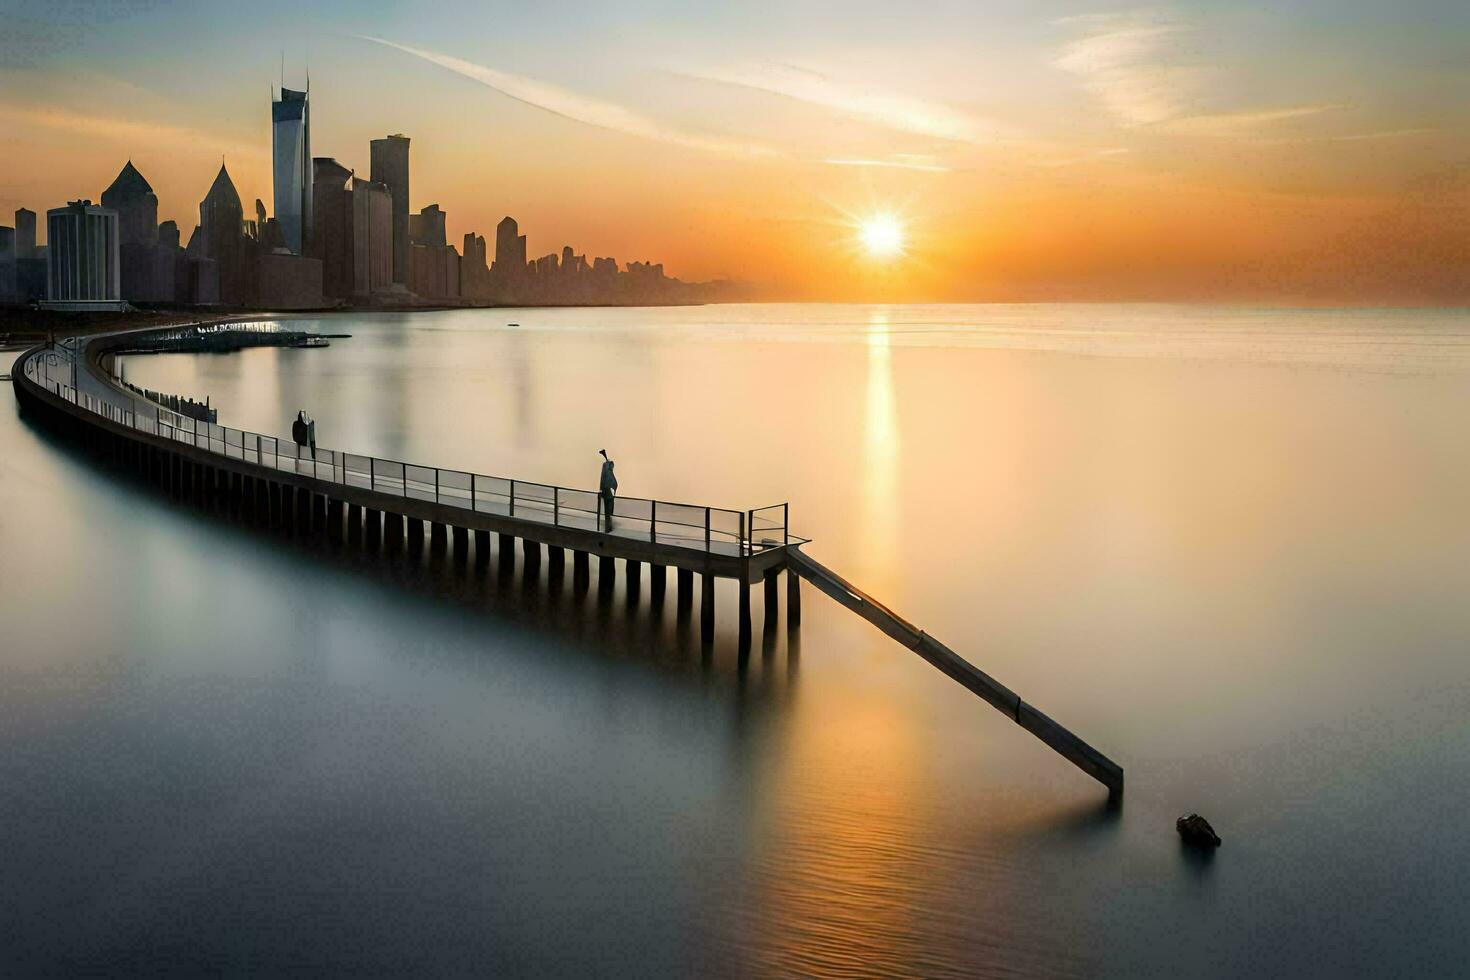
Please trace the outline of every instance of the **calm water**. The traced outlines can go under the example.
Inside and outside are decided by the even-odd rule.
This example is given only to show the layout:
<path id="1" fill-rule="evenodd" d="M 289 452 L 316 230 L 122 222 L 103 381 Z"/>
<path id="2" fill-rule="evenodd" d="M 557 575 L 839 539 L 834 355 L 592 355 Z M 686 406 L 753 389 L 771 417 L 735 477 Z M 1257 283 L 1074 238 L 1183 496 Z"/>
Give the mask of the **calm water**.
<path id="1" fill-rule="evenodd" d="M 738 306 L 688 309 L 447 312 L 321 320 L 309 326 L 355 335 L 324 350 L 128 359 L 130 381 L 214 400 L 227 424 L 283 434 L 298 407 L 316 416 L 322 445 L 547 482 L 590 486 L 607 446 L 626 493 L 746 508 L 787 500 L 808 549 L 1122 762 L 1129 776 L 1122 815 L 1104 810 L 1102 789 L 973 696 L 811 589 L 799 644 L 760 636 L 744 668 L 733 643 L 734 587 L 722 582 L 720 639 L 708 658 L 672 617 L 485 576 L 263 536 L 123 483 L 11 410 L 0 413 L 0 722 L 1 932 L 7 972 L 81 967 L 536 974 L 1409 975 L 1463 970 L 1470 887 L 1470 657 L 1470 316 L 1462 312 L 1258 312 L 1187 307 L 945 307 Z M 1204 811 L 1226 840 L 1213 862 L 1181 853 L 1173 818 Z"/>

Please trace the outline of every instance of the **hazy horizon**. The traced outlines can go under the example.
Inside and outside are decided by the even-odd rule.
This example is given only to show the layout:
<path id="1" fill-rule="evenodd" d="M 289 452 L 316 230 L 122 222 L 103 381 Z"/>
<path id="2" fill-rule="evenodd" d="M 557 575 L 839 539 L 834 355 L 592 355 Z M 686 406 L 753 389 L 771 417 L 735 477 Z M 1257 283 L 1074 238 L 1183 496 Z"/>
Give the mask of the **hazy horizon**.
<path id="1" fill-rule="evenodd" d="M 1289 10 L 1243 10 L 1204 0 L 1141 9 L 1103 4 L 930 3 L 921 19 L 882 5 L 758 4 L 707 12 L 649 0 L 578 9 L 400 4 L 318 5 L 135 2 L 92 9 L 18 0 L 0 43 L 0 114 L 12 152 L 0 178 L 0 222 L 22 205 L 38 212 L 101 192 L 130 158 L 159 195 L 159 220 L 176 220 L 186 241 L 223 156 L 245 202 L 270 201 L 270 87 L 312 85 L 312 152 L 367 173 L 369 139 L 397 131 L 412 137 L 412 208 L 437 203 L 447 211 L 450 242 L 472 231 L 490 238 L 503 214 L 518 218 L 534 256 L 561 250 L 658 263 L 683 280 L 730 278 L 757 284 L 760 298 L 839 301 L 1196 302 L 1284 306 L 1470 306 L 1470 71 L 1462 53 L 1470 9 L 1427 0 L 1392 7 L 1311 0 Z"/>

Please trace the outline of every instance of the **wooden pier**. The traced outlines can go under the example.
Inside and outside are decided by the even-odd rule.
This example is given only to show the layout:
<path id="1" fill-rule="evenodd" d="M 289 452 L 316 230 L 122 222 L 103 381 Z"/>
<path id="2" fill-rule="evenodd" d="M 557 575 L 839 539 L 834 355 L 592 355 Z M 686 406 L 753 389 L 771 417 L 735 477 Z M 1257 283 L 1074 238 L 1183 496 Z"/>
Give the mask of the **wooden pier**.
<path id="1" fill-rule="evenodd" d="M 591 491 L 413 464 L 321 448 L 310 453 L 288 441 L 181 415 L 131 393 L 102 369 L 103 359 L 121 350 L 159 349 L 144 331 L 105 335 L 59 347 L 33 347 L 17 360 L 11 381 L 21 405 L 179 496 L 223 497 L 267 522 L 359 543 L 368 550 L 420 549 L 427 529 L 432 549 L 462 562 L 488 563 L 494 534 L 500 562 L 513 561 L 518 541 L 526 569 L 538 568 L 544 556 L 552 573 L 561 573 L 570 552 L 574 583 L 585 588 L 596 555 L 599 590 L 611 588 L 621 559 L 631 603 L 642 593 L 643 566 L 648 566 L 650 602 L 663 602 L 669 568 L 674 569 L 680 612 L 693 609 L 695 575 L 699 575 L 700 634 L 706 644 L 715 638 L 715 579 L 730 578 L 737 584 L 737 635 L 743 653 L 751 642 L 750 589 L 763 587 L 765 630 L 777 627 L 781 573 L 786 573 L 787 629 L 797 630 L 801 621 L 802 578 L 995 707 L 1107 788 L 1112 801 L 1122 799 L 1123 769 L 972 664 L 800 550 L 807 541 L 790 533 L 786 504 L 740 510 L 619 496 L 613 515 L 603 513 L 597 494 Z M 168 331 L 167 349 L 178 350 L 188 339 L 176 329 Z"/>

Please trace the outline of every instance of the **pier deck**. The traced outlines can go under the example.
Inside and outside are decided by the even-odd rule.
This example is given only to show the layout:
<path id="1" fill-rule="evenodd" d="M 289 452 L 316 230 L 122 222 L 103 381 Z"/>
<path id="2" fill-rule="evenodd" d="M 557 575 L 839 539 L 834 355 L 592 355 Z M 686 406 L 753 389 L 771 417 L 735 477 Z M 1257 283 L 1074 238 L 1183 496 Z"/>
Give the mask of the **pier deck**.
<path id="1" fill-rule="evenodd" d="M 680 608 L 692 606 L 693 576 L 699 573 L 701 636 L 709 643 L 714 636 L 714 579 L 735 579 L 740 600 L 737 623 L 742 652 L 750 645 L 750 586 L 764 583 L 766 628 L 775 626 L 779 573 L 787 572 L 787 628 L 798 629 L 801 613 L 799 581 L 803 578 L 996 708 L 1121 798 L 1123 769 L 972 664 L 800 550 L 807 540 L 790 534 L 787 504 L 741 510 L 619 496 L 612 516 L 601 513 L 598 496 L 592 491 L 426 466 L 318 447 L 313 453 L 281 438 L 224 426 L 178 414 L 119 385 L 102 366 L 112 351 L 156 349 L 160 334 L 168 333 L 168 349 L 178 349 L 187 332 L 171 327 L 165 331 L 127 331 L 30 349 L 17 360 L 12 380 L 19 402 L 45 413 L 78 436 L 180 495 L 230 497 L 270 522 L 363 541 L 367 547 L 391 550 L 422 544 L 426 524 L 434 540 L 447 549 L 451 531 L 455 560 L 467 560 L 473 534 L 475 561 L 488 562 L 491 533 L 497 536 L 501 563 L 512 561 L 517 539 L 527 566 L 539 565 L 543 546 L 553 572 L 561 569 L 570 550 L 576 581 L 587 582 L 591 556 L 597 555 L 599 586 L 611 585 L 616 559 L 623 560 L 630 592 L 638 587 L 644 563 L 650 565 L 650 595 L 661 601 L 668 567 L 676 568 Z"/>

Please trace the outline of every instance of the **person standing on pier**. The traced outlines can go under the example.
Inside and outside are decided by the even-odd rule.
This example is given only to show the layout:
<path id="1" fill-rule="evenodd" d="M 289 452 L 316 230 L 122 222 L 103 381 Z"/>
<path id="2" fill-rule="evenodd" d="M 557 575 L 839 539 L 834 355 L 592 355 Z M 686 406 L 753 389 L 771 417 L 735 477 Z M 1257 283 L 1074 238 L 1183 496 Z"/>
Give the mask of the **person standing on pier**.
<path id="1" fill-rule="evenodd" d="M 298 415 L 292 426 L 292 436 L 294 441 L 299 448 L 309 448 L 311 458 L 315 459 L 316 442 L 315 423 L 314 419 L 309 419 L 303 411 L 298 411 Z"/>
<path id="2" fill-rule="evenodd" d="M 618 485 L 614 470 L 614 462 L 608 457 L 605 448 L 598 451 L 605 458 L 601 468 L 599 494 L 603 511 L 606 516 L 606 526 L 610 531 L 614 510 L 615 491 Z"/>

